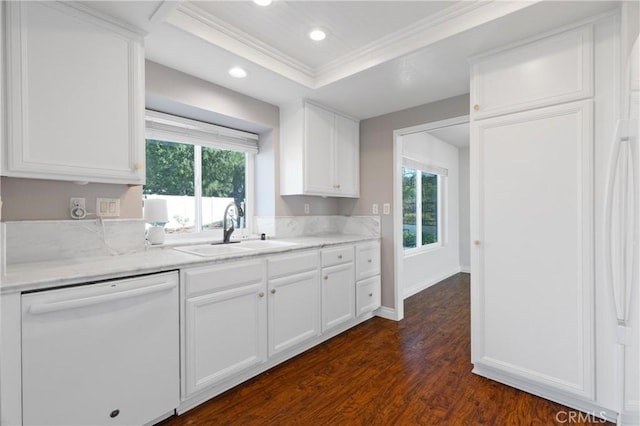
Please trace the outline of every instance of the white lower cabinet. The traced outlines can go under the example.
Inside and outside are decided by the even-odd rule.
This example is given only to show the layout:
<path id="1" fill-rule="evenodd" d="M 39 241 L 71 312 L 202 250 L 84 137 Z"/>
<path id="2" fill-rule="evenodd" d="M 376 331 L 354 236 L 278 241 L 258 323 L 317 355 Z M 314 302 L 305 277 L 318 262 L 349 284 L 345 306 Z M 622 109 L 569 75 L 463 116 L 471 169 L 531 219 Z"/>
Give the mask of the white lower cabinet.
<path id="1" fill-rule="evenodd" d="M 261 372 L 318 344 L 345 329 L 371 317 L 380 304 L 379 243 L 364 243 L 356 246 L 349 244 L 322 249 L 301 250 L 240 261 L 182 269 L 183 320 L 182 329 L 182 402 L 177 412 L 181 413 Z M 356 247 L 360 249 L 362 279 L 356 284 Z"/>
<path id="2" fill-rule="evenodd" d="M 266 315 L 267 309 L 264 260 L 256 260 L 188 270 L 183 272 L 186 290 L 185 313 L 185 342 L 186 396 L 190 396 L 199 391 L 231 377 L 265 361 L 267 356 L 267 338 Z"/>
<path id="3" fill-rule="evenodd" d="M 360 316 L 373 311 L 381 306 L 381 281 L 380 242 L 359 243 L 356 247 L 356 315 Z"/>
<path id="4" fill-rule="evenodd" d="M 356 315 L 360 316 L 366 313 L 373 311 L 381 306 L 381 291 L 380 293 L 381 282 L 380 275 L 375 276 L 356 282 Z"/>
<path id="5" fill-rule="evenodd" d="M 345 248 L 338 248 L 322 250 L 322 331 L 325 332 L 341 325 L 355 318 L 355 286 L 354 247 L 350 246 Z"/>
<path id="6" fill-rule="evenodd" d="M 272 356 L 320 335 L 320 299 L 318 253 L 314 252 L 296 255 L 287 255 L 269 261 L 269 273 L 270 277 L 268 282 L 269 294 L 269 355 Z"/>

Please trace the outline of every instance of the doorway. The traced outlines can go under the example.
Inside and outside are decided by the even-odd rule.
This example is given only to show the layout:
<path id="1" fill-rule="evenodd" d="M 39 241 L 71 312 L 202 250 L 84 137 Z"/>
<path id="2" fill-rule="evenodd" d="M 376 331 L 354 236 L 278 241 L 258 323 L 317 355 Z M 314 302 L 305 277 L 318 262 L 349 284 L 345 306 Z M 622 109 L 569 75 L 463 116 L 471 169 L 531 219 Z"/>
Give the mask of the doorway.
<path id="1" fill-rule="evenodd" d="M 463 116 L 394 131 L 394 213 L 394 226 L 395 304 L 399 320 L 404 316 L 403 303 L 405 299 L 456 273 L 470 271 L 469 198 L 469 116 Z"/>

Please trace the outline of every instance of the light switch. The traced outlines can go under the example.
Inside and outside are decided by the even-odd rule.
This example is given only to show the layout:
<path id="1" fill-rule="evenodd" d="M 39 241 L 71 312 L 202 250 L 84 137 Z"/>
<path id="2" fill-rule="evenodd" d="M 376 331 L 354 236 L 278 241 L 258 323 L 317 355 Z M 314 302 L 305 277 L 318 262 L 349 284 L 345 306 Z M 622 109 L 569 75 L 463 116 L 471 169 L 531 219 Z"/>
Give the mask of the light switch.
<path id="1" fill-rule="evenodd" d="M 96 203 L 96 212 L 97 216 L 102 217 L 120 217 L 120 199 L 104 198 L 97 198 Z"/>

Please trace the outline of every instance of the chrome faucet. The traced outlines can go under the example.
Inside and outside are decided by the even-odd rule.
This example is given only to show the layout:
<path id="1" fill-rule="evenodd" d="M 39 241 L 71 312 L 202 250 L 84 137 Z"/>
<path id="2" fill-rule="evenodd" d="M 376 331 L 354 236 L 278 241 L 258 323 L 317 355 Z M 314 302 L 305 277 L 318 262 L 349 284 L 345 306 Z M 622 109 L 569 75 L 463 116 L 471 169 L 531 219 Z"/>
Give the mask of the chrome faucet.
<path id="1" fill-rule="evenodd" d="M 244 217 L 244 213 L 242 209 L 239 205 L 234 202 L 230 202 L 225 209 L 223 219 L 223 243 L 229 243 L 231 236 L 235 229 L 234 225 L 234 221 L 239 217 Z M 230 208 L 235 208 L 237 215 L 231 214 L 231 225 L 228 229 L 228 224 L 227 224 L 229 213 Z"/>

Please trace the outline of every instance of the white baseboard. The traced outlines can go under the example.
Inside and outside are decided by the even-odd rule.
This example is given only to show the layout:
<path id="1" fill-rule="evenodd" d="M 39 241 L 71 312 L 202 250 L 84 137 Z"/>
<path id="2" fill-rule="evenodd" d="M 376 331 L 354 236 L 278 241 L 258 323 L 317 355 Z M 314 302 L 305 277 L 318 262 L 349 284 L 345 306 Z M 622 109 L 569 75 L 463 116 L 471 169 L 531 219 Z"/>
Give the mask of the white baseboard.
<path id="1" fill-rule="evenodd" d="M 374 312 L 375 315 L 379 317 L 395 321 L 399 321 L 398 315 L 396 310 L 392 308 L 382 306 Z"/>
<path id="2" fill-rule="evenodd" d="M 406 299 L 428 288 L 433 285 L 454 275 L 462 271 L 459 266 L 452 271 L 429 281 L 424 283 L 419 284 L 407 289 L 405 289 L 404 293 L 403 298 Z"/>
<path id="3" fill-rule="evenodd" d="M 460 272 L 467 273 L 471 273 L 471 271 L 470 266 L 465 265 L 461 265 L 460 268 Z"/>

